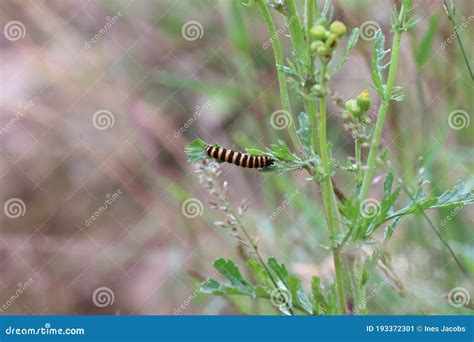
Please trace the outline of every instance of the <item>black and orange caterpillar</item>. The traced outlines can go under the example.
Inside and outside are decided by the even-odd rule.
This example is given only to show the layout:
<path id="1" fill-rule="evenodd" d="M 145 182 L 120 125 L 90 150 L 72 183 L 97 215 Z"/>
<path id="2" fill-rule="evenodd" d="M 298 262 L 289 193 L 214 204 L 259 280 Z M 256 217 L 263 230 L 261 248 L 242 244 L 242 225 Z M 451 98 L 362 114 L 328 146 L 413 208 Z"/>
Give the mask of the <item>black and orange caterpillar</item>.
<path id="1" fill-rule="evenodd" d="M 260 156 L 250 155 L 226 149 L 226 148 L 208 145 L 204 148 L 206 153 L 209 157 L 233 164 L 239 166 L 249 168 L 265 168 L 274 164 L 274 160 L 267 156 Z"/>

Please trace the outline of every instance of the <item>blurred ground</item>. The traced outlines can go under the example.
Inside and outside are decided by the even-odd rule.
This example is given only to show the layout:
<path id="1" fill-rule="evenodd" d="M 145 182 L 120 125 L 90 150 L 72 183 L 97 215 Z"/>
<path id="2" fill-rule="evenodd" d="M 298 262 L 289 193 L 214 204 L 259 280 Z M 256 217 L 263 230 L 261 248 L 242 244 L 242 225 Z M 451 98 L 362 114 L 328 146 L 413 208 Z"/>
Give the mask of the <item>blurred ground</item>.
<path id="1" fill-rule="evenodd" d="M 195 290 L 198 279 L 213 276 L 212 261 L 220 256 L 238 258 L 235 242 L 211 224 L 220 217 L 206 203 L 207 196 L 182 151 L 187 142 L 197 137 L 232 148 L 262 147 L 285 135 L 269 126 L 269 115 L 280 107 L 271 44 L 258 9 L 236 6 L 230 1 L 35 1 L 1 0 L 0 9 L 1 36 L 0 143 L 0 241 L 0 305 L 2 314 L 234 314 L 240 312 L 222 298 L 199 296 Z M 453 32 L 442 10 L 441 1 L 420 2 L 415 11 L 420 20 L 415 30 L 404 38 L 398 83 L 404 86 L 407 100 L 393 106 L 383 141 L 390 147 L 396 169 L 413 185 L 424 158 L 425 176 L 431 180 L 430 191 L 437 193 L 473 175 L 473 123 L 457 131 L 448 125 L 448 114 L 456 109 L 466 111 L 472 120 L 473 107 L 472 86 L 456 42 L 450 38 Z M 245 197 L 250 205 L 246 225 L 255 229 L 295 191 L 301 193 L 270 226 L 259 232 L 262 251 L 267 256 L 276 255 L 307 282 L 315 274 L 327 281 L 332 277 L 332 259 L 322 246 L 327 243 L 323 214 L 319 210 L 318 191 L 301 172 L 282 177 L 225 167 L 221 178 L 229 181 L 229 194 L 237 206 Z M 456 286 L 472 287 L 472 279 L 464 277 L 423 219 L 418 216 L 404 222 L 389 245 L 381 248 L 390 252 L 398 274 L 413 297 L 402 298 L 389 286 L 383 287 L 369 303 L 372 314 L 460 313 L 441 297 Z M 443 224 L 450 211 L 430 212 L 435 223 L 439 226 L 467 265 L 474 270 L 473 211 L 466 207 Z M 369 59 L 372 42 L 362 40 L 341 73 L 332 82 L 332 86 L 342 98 L 353 98 L 370 83 Z M 336 1 L 335 18 L 345 21 L 350 28 L 375 20 L 388 35 L 391 3 L 384 1 Z M 351 136 L 343 130 L 339 111 L 332 106 L 330 134 L 338 159 L 345 160 L 353 151 Z M 439 20 L 431 54 L 422 66 L 415 65 L 412 46 L 419 45 L 433 15 Z M 468 0 L 457 2 L 459 20 L 467 23 L 463 33 L 472 56 L 473 36 L 472 3 Z M 197 199 L 197 214 L 183 212 L 181 203 L 190 198 Z M 345 191 L 352 191 L 353 183 L 340 176 Z M 277 313 L 273 308 L 262 306 L 259 313 Z M 374 275 L 372 288 L 378 287 L 379 275 Z M 243 21 L 248 33 L 236 30 Z"/>

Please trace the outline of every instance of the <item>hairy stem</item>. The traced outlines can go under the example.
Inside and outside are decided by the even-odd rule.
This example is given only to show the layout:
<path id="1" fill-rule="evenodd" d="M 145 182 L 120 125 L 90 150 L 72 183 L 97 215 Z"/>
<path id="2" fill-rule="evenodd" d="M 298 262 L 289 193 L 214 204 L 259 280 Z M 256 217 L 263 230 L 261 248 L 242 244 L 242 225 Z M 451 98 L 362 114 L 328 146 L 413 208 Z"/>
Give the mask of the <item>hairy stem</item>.
<path id="1" fill-rule="evenodd" d="M 360 138 L 357 137 L 355 140 L 355 161 L 357 169 L 356 171 L 357 181 L 358 184 L 361 184 L 362 180 L 362 175 L 361 152 L 361 142 Z"/>
<path id="2" fill-rule="evenodd" d="M 334 241 L 337 234 L 341 232 L 339 215 L 334 191 L 331 180 L 331 169 L 327 145 L 327 130 L 326 126 L 327 120 L 327 95 L 323 95 L 320 99 L 319 141 L 321 162 L 324 169 L 325 175 L 321 188 L 322 194 L 330 237 Z M 338 301 L 340 314 L 346 314 L 346 299 L 343 274 L 343 266 L 340 246 L 333 242 L 333 255 L 335 270 L 336 286 L 336 290 Z M 321 70 L 320 79 L 320 83 L 323 89 L 327 89 L 327 84 L 326 80 L 328 63 L 324 63 Z"/>

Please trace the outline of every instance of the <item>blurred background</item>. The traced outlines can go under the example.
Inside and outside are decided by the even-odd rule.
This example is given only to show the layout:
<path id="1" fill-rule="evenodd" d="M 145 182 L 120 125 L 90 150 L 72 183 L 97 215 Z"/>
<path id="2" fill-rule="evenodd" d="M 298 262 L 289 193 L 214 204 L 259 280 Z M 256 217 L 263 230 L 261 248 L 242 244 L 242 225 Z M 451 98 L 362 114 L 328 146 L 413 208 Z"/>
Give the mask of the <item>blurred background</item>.
<path id="1" fill-rule="evenodd" d="M 233 314 L 261 313 L 278 314 L 270 304 L 198 294 L 198 282 L 216 276 L 211 263 L 219 257 L 241 260 L 236 241 L 214 225 L 223 213 L 209 209 L 209 197 L 183 152 L 185 144 L 196 138 L 236 149 L 263 148 L 279 138 L 288 141 L 285 131 L 275 130 L 268 120 L 280 105 L 271 41 L 257 7 L 244 7 L 233 1 L 147 1 L 126 0 L 104 1 L 55 1 L 1 0 L 0 5 L 0 41 L 1 73 L 0 106 L 0 285 L 0 310 L 2 314 Z M 431 194 L 438 194 L 462 180 L 473 183 L 473 90 L 470 78 L 441 1 L 416 1 L 415 14 L 421 19 L 414 30 L 403 37 L 398 81 L 407 96 L 404 102 L 392 104 L 383 139 L 390 150 L 393 167 L 414 188 L 420 173 L 432 182 L 424 188 Z M 312 276 L 319 275 L 327 286 L 333 276 L 332 257 L 325 247 L 329 244 L 317 188 L 300 172 L 279 176 L 223 165 L 220 179 L 228 181 L 228 194 L 236 207 L 246 198 L 250 207 L 244 219 L 248 230 L 258 235 L 263 256 L 275 256 L 301 278 L 306 289 Z M 452 306 L 443 296 L 455 287 L 464 287 L 474 296 L 473 278 L 463 274 L 422 216 L 404 220 L 389 243 L 378 247 L 388 253 L 408 295 L 402 298 L 393 286 L 379 286 L 384 276 L 379 270 L 370 278 L 368 307 L 372 314 L 464 314 L 468 310 Z M 429 215 L 467 267 L 474 272 L 473 207 L 455 211 L 429 211 Z M 369 32 L 359 43 L 345 66 L 330 84 L 342 99 L 355 98 L 370 82 L 370 59 L 373 42 Z M 344 22 L 351 29 L 368 22 L 381 28 L 390 42 L 390 1 L 335 1 L 334 18 Z M 353 153 L 353 139 L 344 129 L 340 109 L 333 104 L 330 109 L 329 136 L 334 145 L 335 157 L 344 163 Z M 464 22 L 461 35 L 472 59 L 474 23 L 472 1 L 456 1 L 458 22 Z M 340 171 L 336 177 L 344 192 L 350 193 L 354 186 L 351 175 Z M 281 15 L 271 12 L 281 30 L 286 57 L 292 54 Z M 457 127 L 447 120 L 452 111 L 461 111 L 466 124 Z M 295 113 L 303 109 L 295 93 L 291 95 Z M 372 196 L 380 199 L 379 184 L 375 185 Z M 276 219 L 267 219 L 277 211 Z"/>

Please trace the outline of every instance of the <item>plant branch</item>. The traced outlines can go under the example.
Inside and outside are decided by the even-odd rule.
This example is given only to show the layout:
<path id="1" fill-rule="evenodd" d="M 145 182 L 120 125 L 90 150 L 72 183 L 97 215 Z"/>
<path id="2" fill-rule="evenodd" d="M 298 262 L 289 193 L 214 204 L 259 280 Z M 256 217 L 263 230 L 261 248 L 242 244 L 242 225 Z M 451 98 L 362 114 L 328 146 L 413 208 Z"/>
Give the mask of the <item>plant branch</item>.
<path id="1" fill-rule="evenodd" d="M 327 116 L 327 95 L 323 95 L 320 99 L 319 141 L 320 155 L 325 174 L 321 189 L 326 215 L 330 237 L 333 242 L 333 256 L 335 269 L 336 289 L 340 314 L 346 314 L 346 299 L 342 266 L 343 268 L 340 246 L 334 243 L 336 236 L 341 230 L 338 210 L 331 179 L 331 170 L 327 146 L 326 128 Z M 324 90 L 327 85 L 326 79 L 328 63 L 323 63 L 320 75 L 320 84 Z"/>
<path id="2" fill-rule="evenodd" d="M 399 58 L 401 37 L 403 31 L 402 28 L 397 28 L 394 34 L 391 51 L 391 59 L 387 82 L 381 104 L 378 111 L 378 116 L 370 144 L 369 155 L 367 161 L 367 168 L 364 174 L 360 195 L 360 201 L 366 199 L 370 188 L 371 183 L 377 167 L 376 162 L 378 152 L 385 120 L 388 109 L 390 103 L 395 82 Z M 408 10 L 402 2 L 402 4 L 399 16 L 399 21 L 404 21 Z"/>
<path id="3" fill-rule="evenodd" d="M 284 72 L 277 68 L 277 71 L 282 109 L 287 112 L 291 119 L 288 128 L 290 138 L 295 149 L 299 149 L 303 150 L 302 145 L 298 137 L 295 124 L 295 121 L 291 112 L 290 103 L 286 78 Z M 276 29 L 270 13 L 264 0 L 258 0 L 258 4 L 270 35 L 273 39 L 272 43 L 275 56 L 275 60 L 278 67 L 284 65 L 282 49 Z"/>

